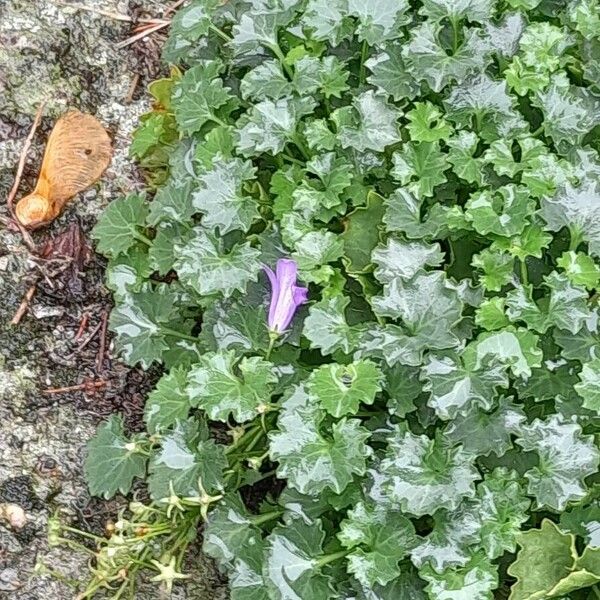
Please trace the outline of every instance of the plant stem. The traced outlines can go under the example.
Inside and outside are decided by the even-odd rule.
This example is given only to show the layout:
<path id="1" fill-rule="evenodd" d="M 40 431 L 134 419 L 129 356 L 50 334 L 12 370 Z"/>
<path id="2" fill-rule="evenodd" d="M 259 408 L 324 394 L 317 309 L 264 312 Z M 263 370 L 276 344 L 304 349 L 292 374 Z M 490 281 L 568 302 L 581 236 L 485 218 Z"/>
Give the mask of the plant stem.
<path id="1" fill-rule="evenodd" d="M 280 62 L 283 68 L 290 79 L 293 79 L 294 74 L 289 65 L 285 61 L 285 57 L 280 47 L 277 43 L 275 43 L 268 46 L 276 56 Z"/>
<path id="2" fill-rule="evenodd" d="M 452 18 L 451 21 L 452 26 L 453 30 L 453 54 L 457 54 L 456 53 L 458 49 L 458 39 L 459 37 L 458 32 L 459 34 L 458 28 L 459 22 L 457 18 Z"/>
<path id="3" fill-rule="evenodd" d="M 255 516 L 251 516 L 249 519 L 253 525 L 257 526 L 269 521 L 274 520 L 272 519 L 278 518 L 282 515 L 284 511 L 276 510 L 278 511 L 273 511 L 259 515 Z"/>
<path id="4" fill-rule="evenodd" d="M 228 127 L 228 124 L 215 115 L 212 115 L 211 120 L 216 124 L 223 127 Z"/>
<path id="5" fill-rule="evenodd" d="M 222 39 L 226 42 L 230 42 L 232 39 L 230 36 L 225 33 L 220 29 L 212 24 L 210 26 L 209 24 L 209 29 L 219 36 Z"/>
<path id="6" fill-rule="evenodd" d="M 528 272 L 527 268 L 526 259 L 519 260 L 520 264 L 520 268 L 521 276 L 520 274 L 521 282 L 524 286 L 528 284 Z"/>
<path id="7" fill-rule="evenodd" d="M 167 335 L 190 341 L 197 342 L 198 338 L 194 336 L 180 332 L 170 328 L 161 326 L 160 328 L 161 332 Z"/>
<path id="8" fill-rule="evenodd" d="M 107 539 L 103 537 L 97 536 L 86 531 L 76 529 L 69 526 L 62 526 L 61 528 L 65 531 L 70 532 L 79 536 L 87 538 L 94 541 L 98 543 L 103 543 L 107 541 Z"/>
<path id="9" fill-rule="evenodd" d="M 269 345 L 265 354 L 265 360 L 269 360 L 271 354 L 274 347 L 275 343 L 278 338 L 279 337 L 275 335 L 270 333 L 269 338 L 270 338 L 269 343 Z"/>
<path id="10" fill-rule="evenodd" d="M 582 241 L 582 237 L 580 232 L 576 230 L 569 228 L 570 236 L 570 240 L 569 251 L 573 251 L 575 252 Z"/>
<path id="11" fill-rule="evenodd" d="M 301 166 L 304 166 L 303 162 L 293 157 L 286 153 L 283 153 L 282 156 L 287 160 L 295 164 L 297 164 Z"/>
<path id="12" fill-rule="evenodd" d="M 134 232 L 133 230 L 133 238 L 149 246 L 152 246 L 152 241 L 147 237 L 139 231 L 135 230 Z"/>
<path id="13" fill-rule="evenodd" d="M 309 160 L 310 158 L 310 154 L 308 150 L 301 139 L 299 134 L 296 134 L 292 139 L 294 143 L 298 148 L 305 159 L 305 160 Z"/>
<path id="14" fill-rule="evenodd" d="M 322 557 L 315 563 L 315 568 L 320 568 L 327 564 L 335 561 L 347 555 L 349 551 L 347 550 L 342 550 L 335 553 L 330 554 Z"/>
<path id="15" fill-rule="evenodd" d="M 366 40 L 364 40 L 362 45 L 361 52 L 361 58 L 359 74 L 359 84 L 363 84 L 366 79 L 366 70 L 365 63 L 368 57 L 369 46 Z"/>

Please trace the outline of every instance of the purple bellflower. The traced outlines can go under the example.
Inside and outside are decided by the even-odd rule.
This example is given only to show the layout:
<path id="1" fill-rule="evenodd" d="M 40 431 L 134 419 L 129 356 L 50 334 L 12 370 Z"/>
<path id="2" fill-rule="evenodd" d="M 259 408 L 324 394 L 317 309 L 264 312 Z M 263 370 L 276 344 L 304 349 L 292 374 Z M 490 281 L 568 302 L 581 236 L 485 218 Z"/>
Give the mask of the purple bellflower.
<path id="1" fill-rule="evenodd" d="M 271 333 L 275 335 L 281 335 L 288 327 L 291 322 L 298 307 L 307 301 L 308 289 L 296 285 L 298 268 L 296 261 L 289 259 L 278 259 L 275 273 L 266 265 L 264 269 L 268 276 L 271 284 L 271 299 L 268 317 L 268 326 Z"/>

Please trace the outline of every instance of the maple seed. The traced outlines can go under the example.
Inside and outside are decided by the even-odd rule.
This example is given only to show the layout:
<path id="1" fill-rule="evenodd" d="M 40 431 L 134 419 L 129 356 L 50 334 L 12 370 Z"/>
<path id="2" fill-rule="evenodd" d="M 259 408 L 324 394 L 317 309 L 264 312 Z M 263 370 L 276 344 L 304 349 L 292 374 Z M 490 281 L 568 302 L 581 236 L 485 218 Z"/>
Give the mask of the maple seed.
<path id="1" fill-rule="evenodd" d="M 102 125 L 94 116 L 76 111 L 70 111 L 58 120 L 49 137 L 36 187 L 33 192 L 19 201 L 15 208 L 16 217 L 22 225 L 30 229 L 38 228 L 54 220 L 60 213 L 65 205 L 73 196 L 89 187 L 98 180 L 109 164 L 112 152 L 110 138 Z"/>

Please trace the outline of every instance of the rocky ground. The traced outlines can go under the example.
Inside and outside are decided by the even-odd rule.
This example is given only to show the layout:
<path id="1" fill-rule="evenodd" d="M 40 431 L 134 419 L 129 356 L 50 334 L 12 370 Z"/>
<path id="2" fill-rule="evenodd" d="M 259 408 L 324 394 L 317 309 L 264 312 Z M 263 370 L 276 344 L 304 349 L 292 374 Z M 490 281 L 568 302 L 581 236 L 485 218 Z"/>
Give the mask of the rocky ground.
<path id="1" fill-rule="evenodd" d="M 110 296 L 102 285 L 103 261 L 88 249 L 87 235 L 100 211 L 116 196 L 141 186 L 142 177 L 127 155 L 128 142 L 139 117 L 149 106 L 144 87 L 160 74 L 159 53 L 165 34 L 155 33 L 150 39 L 119 49 L 116 45 L 130 36 L 132 24 L 116 17 L 126 14 L 132 18 L 160 16 L 170 3 L 156 0 L 81 0 L 96 12 L 74 8 L 75 2 L 52 0 L 0 0 L 0 217 L 8 216 L 3 200 L 12 186 L 19 156 L 39 103 L 46 101 L 44 116 L 29 153 L 18 198 L 33 189 L 48 132 L 59 115 L 71 106 L 94 114 L 106 125 L 114 141 L 114 158 L 101 183 L 78 197 L 55 223 L 33 236 L 38 248 L 61 239 L 77 259 L 70 264 L 41 262 L 30 255 L 19 234 L 0 224 L 0 485 L 0 509 L 11 503 L 25 510 L 26 526 L 14 527 L 0 516 L 0 597 L 15 600 L 69 600 L 77 595 L 74 585 L 85 579 L 86 557 L 64 548 L 47 548 L 46 521 L 55 512 L 79 528 L 101 531 L 107 519 L 114 515 L 122 499 L 106 502 L 89 497 L 81 473 L 86 443 L 103 417 L 115 411 L 123 412 L 129 429 L 138 429 L 145 395 L 158 374 L 127 368 L 111 355 L 110 335 L 103 341 L 103 322 L 110 308 Z M 215 600 L 227 597 L 223 584 L 210 563 L 198 556 L 193 558 L 193 577 L 186 586 L 175 589 L 174 599 Z M 9 324 L 28 289 L 35 285 L 35 294 L 19 325 Z M 162 597 L 153 589 L 141 591 L 139 597 L 151 599 Z M 84 384 L 86 388 L 70 392 L 59 389 Z M 49 569 L 58 573 L 63 580 L 47 574 Z"/>

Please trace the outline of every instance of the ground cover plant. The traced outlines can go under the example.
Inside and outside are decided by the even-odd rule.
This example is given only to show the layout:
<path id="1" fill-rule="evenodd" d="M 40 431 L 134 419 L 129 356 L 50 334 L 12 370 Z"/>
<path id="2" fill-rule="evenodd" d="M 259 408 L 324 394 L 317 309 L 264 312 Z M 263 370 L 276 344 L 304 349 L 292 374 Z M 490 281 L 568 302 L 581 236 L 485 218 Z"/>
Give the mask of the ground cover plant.
<path id="1" fill-rule="evenodd" d="M 227 572 L 233 600 L 403 599 L 574 598 L 600 597 L 598 447 L 600 372 L 597 289 L 600 279 L 600 4 L 595 0 L 564 2 L 556 0 L 254 0 L 250 2 L 195 0 L 176 14 L 163 58 L 174 66 L 170 77 L 151 85 L 156 108 L 143 118 L 130 150 L 149 174 L 149 191 L 114 200 L 94 230 L 98 251 L 109 258 L 107 279 L 117 303 L 109 320 L 118 352 L 129 364 L 163 363 L 165 373 L 146 401 L 146 433 L 127 436 L 118 416 L 103 425 L 89 447 L 86 470 L 92 494 L 129 493 L 135 478 L 145 479 L 152 503 L 133 502 L 99 546 L 89 593 L 108 585 L 120 598 L 134 589 L 136 572 L 147 566 L 168 589 L 181 577 L 186 550 L 203 523 L 203 548 Z M 67 536 L 57 521 L 51 534 L 57 543 Z"/>

